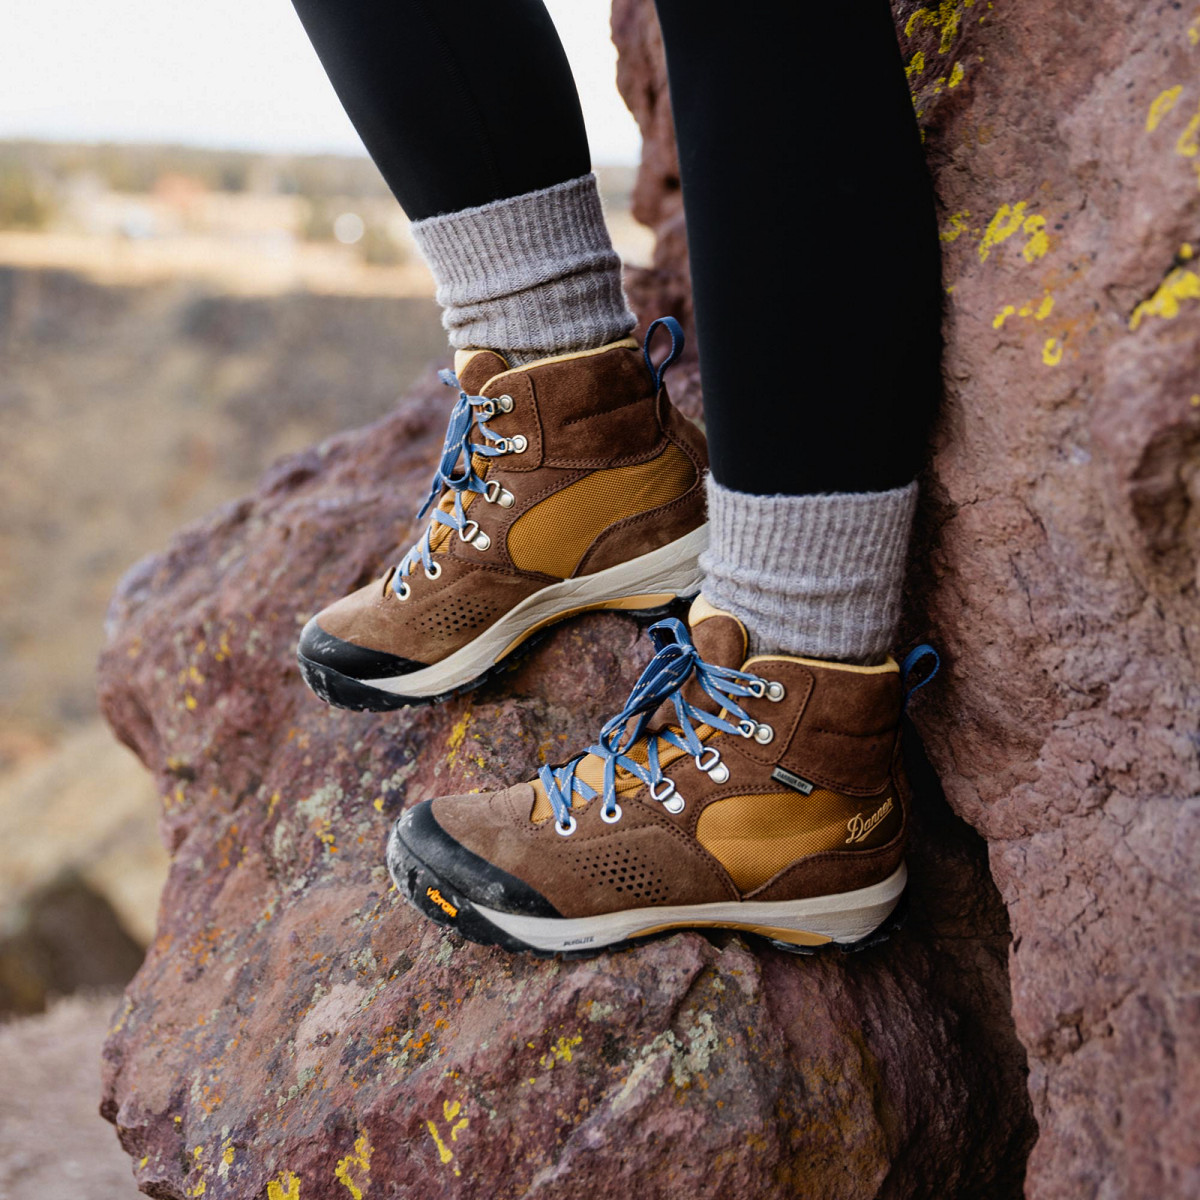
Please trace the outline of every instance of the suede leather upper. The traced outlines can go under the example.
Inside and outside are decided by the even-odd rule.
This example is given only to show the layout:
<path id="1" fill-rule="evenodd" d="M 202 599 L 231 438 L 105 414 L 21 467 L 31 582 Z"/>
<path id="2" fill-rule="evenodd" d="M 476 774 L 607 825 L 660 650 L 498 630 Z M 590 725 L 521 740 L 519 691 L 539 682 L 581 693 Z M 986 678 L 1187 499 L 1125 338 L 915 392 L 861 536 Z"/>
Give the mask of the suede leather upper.
<path id="1" fill-rule="evenodd" d="M 639 349 L 621 343 L 602 351 L 506 369 L 503 359 L 488 350 L 474 353 L 461 369 L 460 385 L 472 394 L 512 397 L 512 410 L 488 417 L 488 427 L 508 439 L 520 434 L 527 438 L 527 449 L 480 462 L 477 468 L 488 482 L 495 481 L 515 498 L 508 509 L 472 493 L 463 500 L 466 512 L 491 541 L 483 550 L 449 530 L 437 532 L 433 545 L 440 576 L 431 580 L 420 566 L 408 575 L 409 598 L 398 597 L 390 574 L 327 607 L 315 618 L 316 628 L 345 643 L 417 663 L 434 663 L 463 647 L 520 602 L 562 576 L 513 564 L 506 541 L 513 524 L 545 499 L 597 471 L 657 460 L 673 445 L 691 463 L 691 481 L 682 494 L 646 511 L 634 511 L 585 535 L 585 549 L 573 575 L 590 574 L 644 555 L 681 537 L 705 523 L 703 480 L 707 459 L 703 435 L 671 406 L 664 389 L 656 390 Z M 588 521 L 587 507 L 581 505 L 576 520 Z M 309 645 L 316 643 L 315 629 L 305 637 Z"/>
<path id="2" fill-rule="evenodd" d="M 574 803 L 575 833 L 560 835 L 554 819 L 531 820 L 540 787 L 526 782 L 497 793 L 440 798 L 431 803 L 438 826 L 466 849 L 524 881 L 566 918 L 654 905 L 687 905 L 734 899 L 794 899 L 847 891 L 883 881 L 901 865 L 907 830 L 909 791 L 899 753 L 900 677 L 893 663 L 883 669 L 859 669 L 777 657 L 761 657 L 745 662 L 744 670 L 785 685 L 783 700 L 748 699 L 743 704 L 752 721 L 771 724 L 775 735 L 767 746 L 735 734 L 710 733 L 705 744 L 717 748 L 730 772 L 727 781 L 717 784 L 686 754 L 664 752 L 665 772 L 686 802 L 683 811 L 674 816 L 631 776 L 618 791 L 621 821 L 604 823 L 601 799 Z M 698 818 L 711 805 L 749 795 L 769 795 L 794 816 L 796 829 L 802 831 L 817 803 L 771 776 L 778 767 L 812 787 L 826 811 L 841 804 L 844 822 L 826 848 L 789 863 L 760 885 L 741 891 L 722 862 L 697 839 Z M 734 618 L 714 615 L 696 625 L 694 641 L 707 660 L 742 665 L 746 635 Z M 865 836 L 856 837 L 863 816 L 885 813 Z"/>

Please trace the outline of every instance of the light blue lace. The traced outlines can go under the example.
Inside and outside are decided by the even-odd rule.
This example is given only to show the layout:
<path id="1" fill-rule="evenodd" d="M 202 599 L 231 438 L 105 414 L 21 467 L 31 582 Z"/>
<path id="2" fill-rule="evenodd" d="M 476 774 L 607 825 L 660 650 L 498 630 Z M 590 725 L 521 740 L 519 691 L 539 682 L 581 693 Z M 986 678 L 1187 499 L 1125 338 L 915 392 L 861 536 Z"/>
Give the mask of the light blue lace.
<path id="1" fill-rule="evenodd" d="M 420 562 L 428 574 L 433 572 L 431 540 L 436 525 L 443 525 L 461 534 L 469 524 L 463 505 L 464 493 L 486 494 L 486 484 L 473 468 L 472 457 L 475 453 L 488 458 L 506 454 L 506 439 L 489 428 L 484 421 L 495 412 L 495 401 L 486 397 L 465 393 L 453 371 L 441 370 L 438 376 L 446 386 L 458 389 L 459 395 L 450 415 L 441 458 L 428 494 L 417 515 L 418 519 L 425 516 L 447 487 L 455 493 L 452 512 L 435 511 L 429 527 L 396 568 L 392 583 L 393 589 L 399 594 L 406 578 Z M 475 443 L 471 440 L 476 429 L 485 437 L 502 444 Z"/>
<path id="2" fill-rule="evenodd" d="M 618 766 L 645 782 L 653 799 L 666 801 L 675 789 L 660 764 L 659 742 L 666 743 L 699 758 L 707 749 L 696 733 L 695 724 L 705 724 L 720 731 L 748 736 L 746 728 L 755 726 L 736 698 L 761 695 L 767 681 L 745 672 L 704 662 L 695 648 L 685 625 L 673 617 L 652 624 L 649 631 L 658 651 L 633 688 L 623 709 L 603 726 L 598 742 L 560 767 L 541 767 L 539 777 L 560 828 L 570 826 L 573 793 L 588 801 L 601 794 L 577 776 L 577 767 L 588 753 L 604 759 L 603 798 L 605 816 L 613 820 L 617 811 L 615 787 Z M 660 705 L 669 698 L 674 705 L 678 728 L 659 729 L 647 735 L 647 762 L 644 766 L 625 753 L 644 735 L 646 725 Z M 680 690 L 693 677 L 717 707 L 718 713 L 705 712 L 686 701 Z M 722 708 L 735 722 L 720 715 Z"/>

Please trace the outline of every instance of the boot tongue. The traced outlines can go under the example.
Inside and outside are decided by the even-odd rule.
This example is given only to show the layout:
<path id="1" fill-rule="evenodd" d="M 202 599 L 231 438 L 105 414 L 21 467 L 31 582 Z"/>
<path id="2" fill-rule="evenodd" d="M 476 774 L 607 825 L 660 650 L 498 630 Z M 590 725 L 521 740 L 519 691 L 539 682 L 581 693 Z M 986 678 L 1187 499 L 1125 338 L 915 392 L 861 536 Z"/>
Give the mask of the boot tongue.
<path id="1" fill-rule="evenodd" d="M 704 596 L 700 595 L 692 602 L 687 619 L 693 642 L 701 658 L 709 664 L 740 670 L 748 655 L 748 638 L 746 628 L 736 617 L 713 606 Z"/>
<path id="2" fill-rule="evenodd" d="M 491 350 L 456 350 L 454 360 L 454 371 L 461 389 L 468 394 L 477 395 L 488 380 L 509 369 L 503 357 Z M 448 526 L 438 525 L 434 530 L 430 545 L 433 551 L 440 552 L 454 533 Z M 449 513 L 454 507 L 454 494 L 446 490 L 436 506 L 442 512 Z M 485 469 L 485 461 L 476 459 L 473 464 L 478 473 Z M 465 506 L 471 503 L 471 494 L 464 499 Z"/>
<path id="3" fill-rule="evenodd" d="M 454 370 L 462 390 L 470 394 L 478 394 L 489 379 L 509 369 L 508 365 L 504 358 L 495 352 L 488 350 L 459 350 L 455 353 Z"/>
<path id="4" fill-rule="evenodd" d="M 701 658 L 709 664 L 740 669 L 748 654 L 748 638 L 745 628 L 737 618 L 714 607 L 701 594 L 692 604 L 687 619 L 693 642 Z M 603 787 L 603 759 L 589 754 L 581 762 L 577 771 L 578 776 L 598 791 Z M 537 822 L 549 819 L 553 812 L 540 780 L 533 780 L 532 785 L 535 798 L 530 820 Z M 682 690 L 683 698 L 702 711 L 711 711 L 713 702 L 694 679 L 689 679 Z M 675 723 L 676 715 L 674 703 L 666 700 L 655 712 L 648 726 L 649 732 Z M 640 781 L 620 771 L 616 791 L 635 790 L 640 786 Z M 641 762 L 646 762 L 645 741 L 631 749 L 631 756 Z M 667 746 L 660 756 L 664 764 L 679 756 L 680 751 Z M 572 804 L 581 804 L 576 796 Z"/>
<path id="5" fill-rule="evenodd" d="M 700 595 L 692 603 L 687 619 L 693 643 L 700 657 L 709 664 L 740 670 L 748 655 L 748 637 L 744 626 L 737 618 L 713 606 L 704 596 Z M 683 686 L 682 696 L 691 705 L 705 711 L 711 711 L 713 702 L 693 677 Z M 652 728 L 658 728 L 674 722 L 676 718 L 674 703 L 666 700 L 656 711 L 650 724 Z"/>

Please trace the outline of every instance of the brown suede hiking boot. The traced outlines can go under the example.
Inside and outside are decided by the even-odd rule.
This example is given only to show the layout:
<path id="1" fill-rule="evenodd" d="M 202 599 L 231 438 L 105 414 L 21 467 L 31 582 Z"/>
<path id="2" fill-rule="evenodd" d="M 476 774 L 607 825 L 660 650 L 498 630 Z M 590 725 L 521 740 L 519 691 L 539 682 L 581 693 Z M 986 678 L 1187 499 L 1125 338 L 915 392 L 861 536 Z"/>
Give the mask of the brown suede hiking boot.
<path id="1" fill-rule="evenodd" d="M 900 756 L 901 670 L 893 660 L 870 668 L 777 655 L 746 658 L 746 632 L 740 622 L 698 598 L 689 617 L 694 643 L 682 623 L 670 618 L 651 627 L 659 650 L 621 712 L 606 724 L 597 743 L 562 766 L 542 768 L 537 779 L 495 793 L 434 799 L 407 811 L 394 825 L 386 855 L 394 882 L 423 913 L 480 943 L 543 953 L 592 951 L 665 930 L 689 927 L 737 928 L 763 936 L 785 949 L 800 951 L 832 942 L 848 948 L 873 938 L 888 921 L 906 885 L 904 860 L 909 791 Z"/>
<path id="2" fill-rule="evenodd" d="M 596 609 L 652 611 L 699 590 L 698 558 L 706 543 L 704 484 L 707 456 L 703 434 L 670 404 L 661 377 L 682 346 L 682 332 L 668 317 L 672 352 L 657 371 L 633 338 L 591 351 L 552 357 L 512 369 L 494 351 L 459 351 L 451 384 L 459 389 L 441 462 L 424 509 L 435 505 L 428 530 L 395 569 L 316 615 L 304 629 L 297 654 L 305 679 L 329 703 L 353 709 L 389 709 L 442 697 L 475 685 L 537 630 L 570 615 Z"/>

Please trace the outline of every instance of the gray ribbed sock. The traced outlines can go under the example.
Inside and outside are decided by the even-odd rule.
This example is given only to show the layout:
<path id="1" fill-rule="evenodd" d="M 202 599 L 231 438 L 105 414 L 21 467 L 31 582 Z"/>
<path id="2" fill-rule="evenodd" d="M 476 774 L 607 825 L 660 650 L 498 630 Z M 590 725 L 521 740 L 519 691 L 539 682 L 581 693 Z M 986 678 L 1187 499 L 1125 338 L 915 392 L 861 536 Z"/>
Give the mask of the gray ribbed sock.
<path id="1" fill-rule="evenodd" d="M 713 605 L 737 616 L 749 629 L 752 653 L 778 653 L 863 663 L 881 662 L 895 640 L 911 526 L 917 497 L 917 483 L 885 492 L 759 496 L 728 490 L 708 477 L 709 547 L 700 560 L 706 574 L 702 592 Z"/>
<path id="2" fill-rule="evenodd" d="M 622 290 L 620 259 L 613 249 L 593 173 L 538 191 L 413 223 L 411 228 L 418 247 L 433 272 L 445 327 L 455 349 L 484 348 L 499 351 L 514 366 L 554 354 L 594 348 L 627 336 L 636 324 Z"/>

